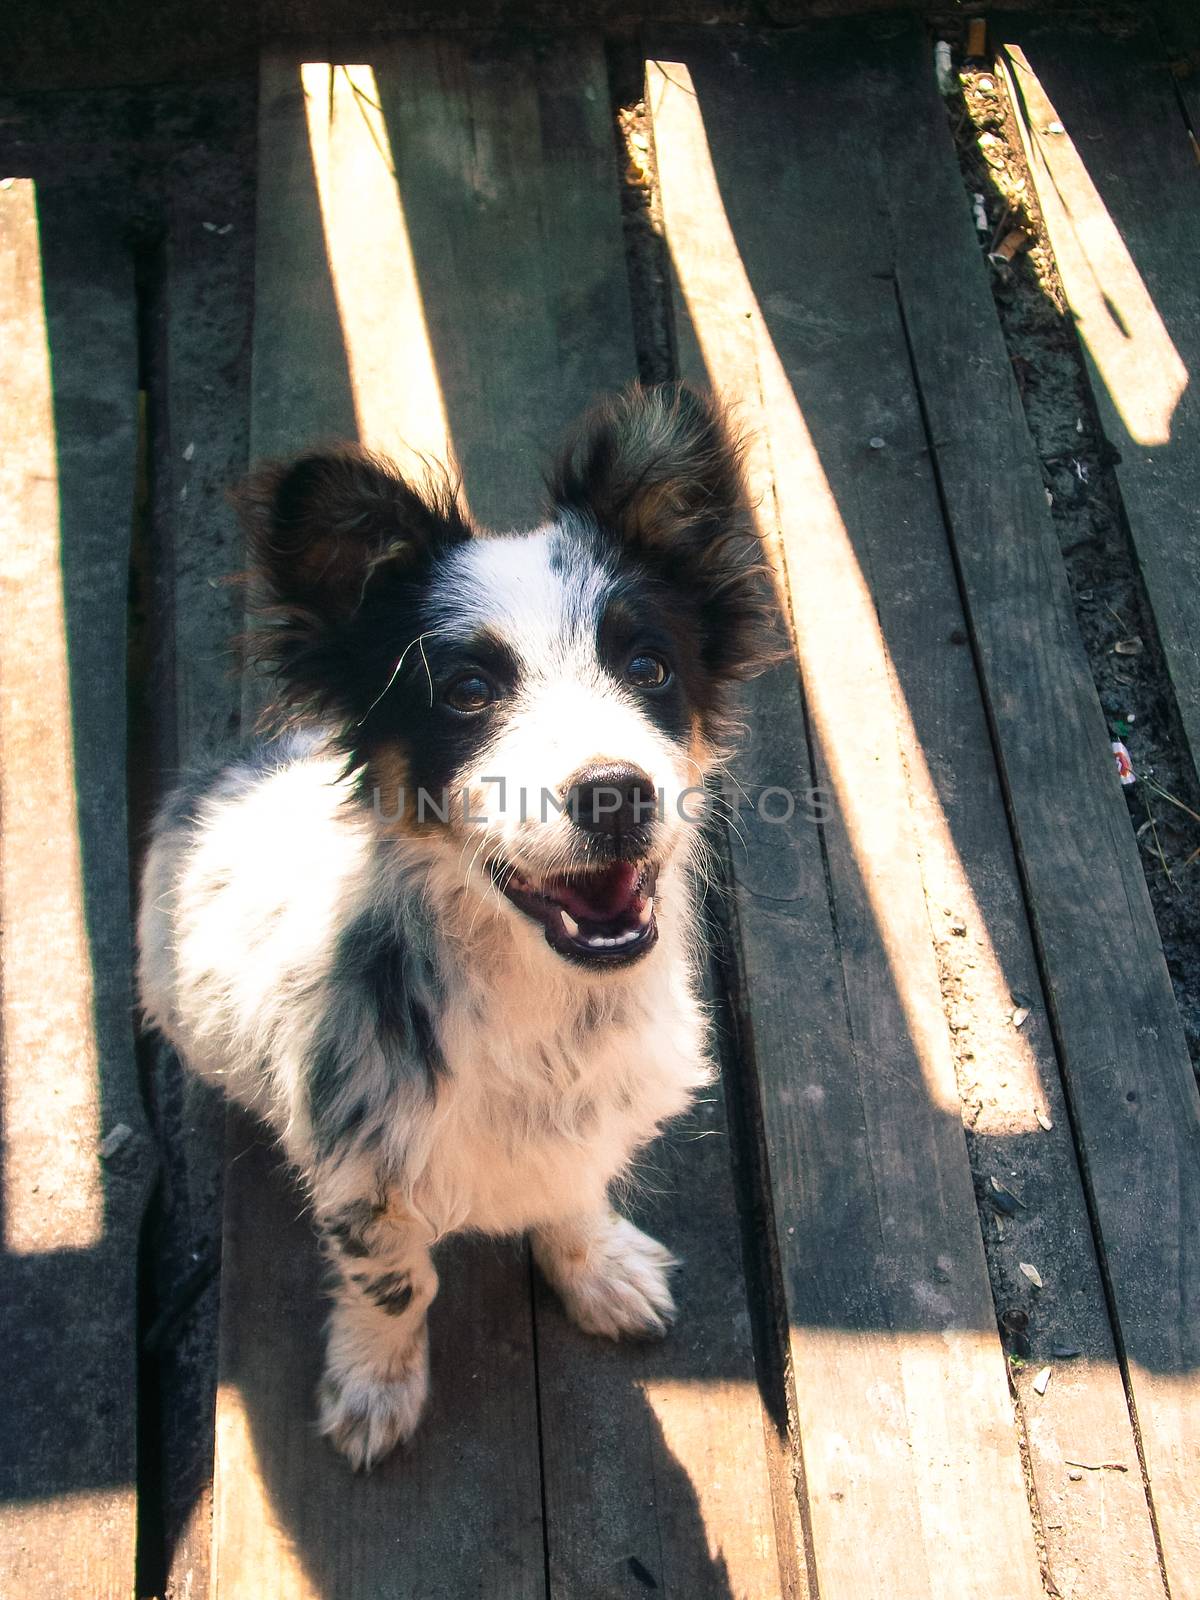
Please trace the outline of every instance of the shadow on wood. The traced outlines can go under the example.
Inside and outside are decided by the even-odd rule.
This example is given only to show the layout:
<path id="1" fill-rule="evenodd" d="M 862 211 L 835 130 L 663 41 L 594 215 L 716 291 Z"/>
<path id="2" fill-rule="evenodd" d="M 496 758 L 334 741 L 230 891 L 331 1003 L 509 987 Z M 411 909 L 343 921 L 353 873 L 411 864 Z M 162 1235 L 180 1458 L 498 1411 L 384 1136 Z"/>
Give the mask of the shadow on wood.
<path id="1" fill-rule="evenodd" d="M 3 1567 L 6 1593 L 126 1595 L 133 1585 L 136 1540 L 137 1252 L 143 1213 L 156 1169 L 140 1098 L 130 1014 L 129 860 L 126 821 L 126 615 L 138 428 L 136 312 L 131 254 L 104 196 L 87 186 L 16 179 L 0 195 L 0 243 L 6 318 L 4 387 L 14 421 L 5 463 L 3 556 L 7 589 L 2 689 L 4 848 L 2 871 L 4 995 L 3 1337 L 13 1373 L 2 1429 Z M 101 1160 L 101 1140 L 123 1125 L 107 1161 Z"/>

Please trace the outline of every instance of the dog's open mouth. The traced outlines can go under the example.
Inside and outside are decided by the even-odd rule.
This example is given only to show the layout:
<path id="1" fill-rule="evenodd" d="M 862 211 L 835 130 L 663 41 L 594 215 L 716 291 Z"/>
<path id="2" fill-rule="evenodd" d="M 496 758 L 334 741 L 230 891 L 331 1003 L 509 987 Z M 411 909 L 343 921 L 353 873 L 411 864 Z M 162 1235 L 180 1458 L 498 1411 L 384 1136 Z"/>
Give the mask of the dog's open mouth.
<path id="1" fill-rule="evenodd" d="M 515 907 L 543 927 L 548 944 L 561 955 L 590 965 L 626 964 L 648 952 L 658 939 L 654 902 L 658 868 L 648 863 L 623 862 L 535 879 L 497 857 L 489 864 L 493 880 Z"/>

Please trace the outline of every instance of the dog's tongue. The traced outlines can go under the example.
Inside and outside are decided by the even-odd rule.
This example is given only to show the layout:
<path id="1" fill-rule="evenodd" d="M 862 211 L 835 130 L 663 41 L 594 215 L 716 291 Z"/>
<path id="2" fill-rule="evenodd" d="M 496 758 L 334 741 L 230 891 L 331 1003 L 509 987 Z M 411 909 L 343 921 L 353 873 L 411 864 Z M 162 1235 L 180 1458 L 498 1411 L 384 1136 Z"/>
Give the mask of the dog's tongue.
<path id="1" fill-rule="evenodd" d="M 634 898 L 640 875 L 640 868 L 630 863 L 617 863 L 603 871 L 569 878 L 556 876 L 545 885 L 545 893 L 577 920 L 602 920 L 614 917 L 629 907 Z"/>

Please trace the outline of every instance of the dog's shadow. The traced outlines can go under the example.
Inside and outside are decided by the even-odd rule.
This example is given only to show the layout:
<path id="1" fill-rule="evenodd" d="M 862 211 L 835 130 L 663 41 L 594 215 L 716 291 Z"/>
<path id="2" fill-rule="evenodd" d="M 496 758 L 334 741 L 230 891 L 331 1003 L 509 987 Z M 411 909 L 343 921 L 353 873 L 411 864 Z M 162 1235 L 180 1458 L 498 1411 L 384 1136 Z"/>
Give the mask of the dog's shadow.
<path id="1" fill-rule="evenodd" d="M 697 1383 L 729 1377 L 730 1352 L 700 1331 L 687 1335 L 688 1299 L 714 1294 L 714 1285 L 681 1280 L 681 1327 L 663 1345 L 611 1345 L 576 1332 L 542 1283 L 533 1286 L 524 1243 L 453 1239 L 437 1252 L 442 1288 L 431 1314 L 433 1401 L 416 1439 L 366 1476 L 355 1476 L 315 1430 L 313 1394 L 320 1369 L 324 1310 L 319 1256 L 299 1191 L 262 1128 L 232 1113 L 223 1299 L 214 1563 L 223 1592 L 343 1600 L 432 1600 L 510 1596 L 633 1597 L 655 1592 L 715 1600 L 734 1595 L 724 1555 L 711 1545 L 695 1486 L 668 1443 L 647 1391 L 658 1381 Z M 748 1347 L 748 1331 L 728 1312 L 734 1338 Z"/>

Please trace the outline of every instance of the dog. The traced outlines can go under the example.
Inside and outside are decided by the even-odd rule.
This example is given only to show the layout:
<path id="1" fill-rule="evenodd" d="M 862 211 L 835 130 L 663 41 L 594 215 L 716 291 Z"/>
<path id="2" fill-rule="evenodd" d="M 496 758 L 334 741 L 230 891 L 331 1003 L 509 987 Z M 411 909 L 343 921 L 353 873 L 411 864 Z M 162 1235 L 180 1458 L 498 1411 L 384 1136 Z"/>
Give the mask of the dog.
<path id="1" fill-rule="evenodd" d="M 357 1469 L 367 1469 L 415 1430 L 428 1396 L 427 1313 L 438 1286 L 431 1247 L 454 1231 L 530 1235 L 535 1260 L 579 1328 L 604 1336 L 662 1336 L 673 1318 L 670 1253 L 616 1211 L 609 1193 L 640 1152 L 713 1076 L 698 977 L 702 949 L 697 906 L 704 782 L 728 748 L 739 682 L 763 664 L 767 621 L 762 557 L 742 489 L 740 447 L 717 401 L 672 384 L 631 390 L 592 408 L 548 477 L 549 518 L 530 532 L 494 534 L 473 527 L 448 476 L 413 486 L 386 460 L 354 445 L 316 450 L 255 472 L 237 495 L 261 607 L 250 638 L 277 681 L 283 731 L 184 783 L 161 807 L 145 863 L 139 922 L 139 984 L 143 1011 L 189 1066 L 271 1126 L 305 1185 L 334 1286 L 318 1405 L 320 1429 Z"/>

